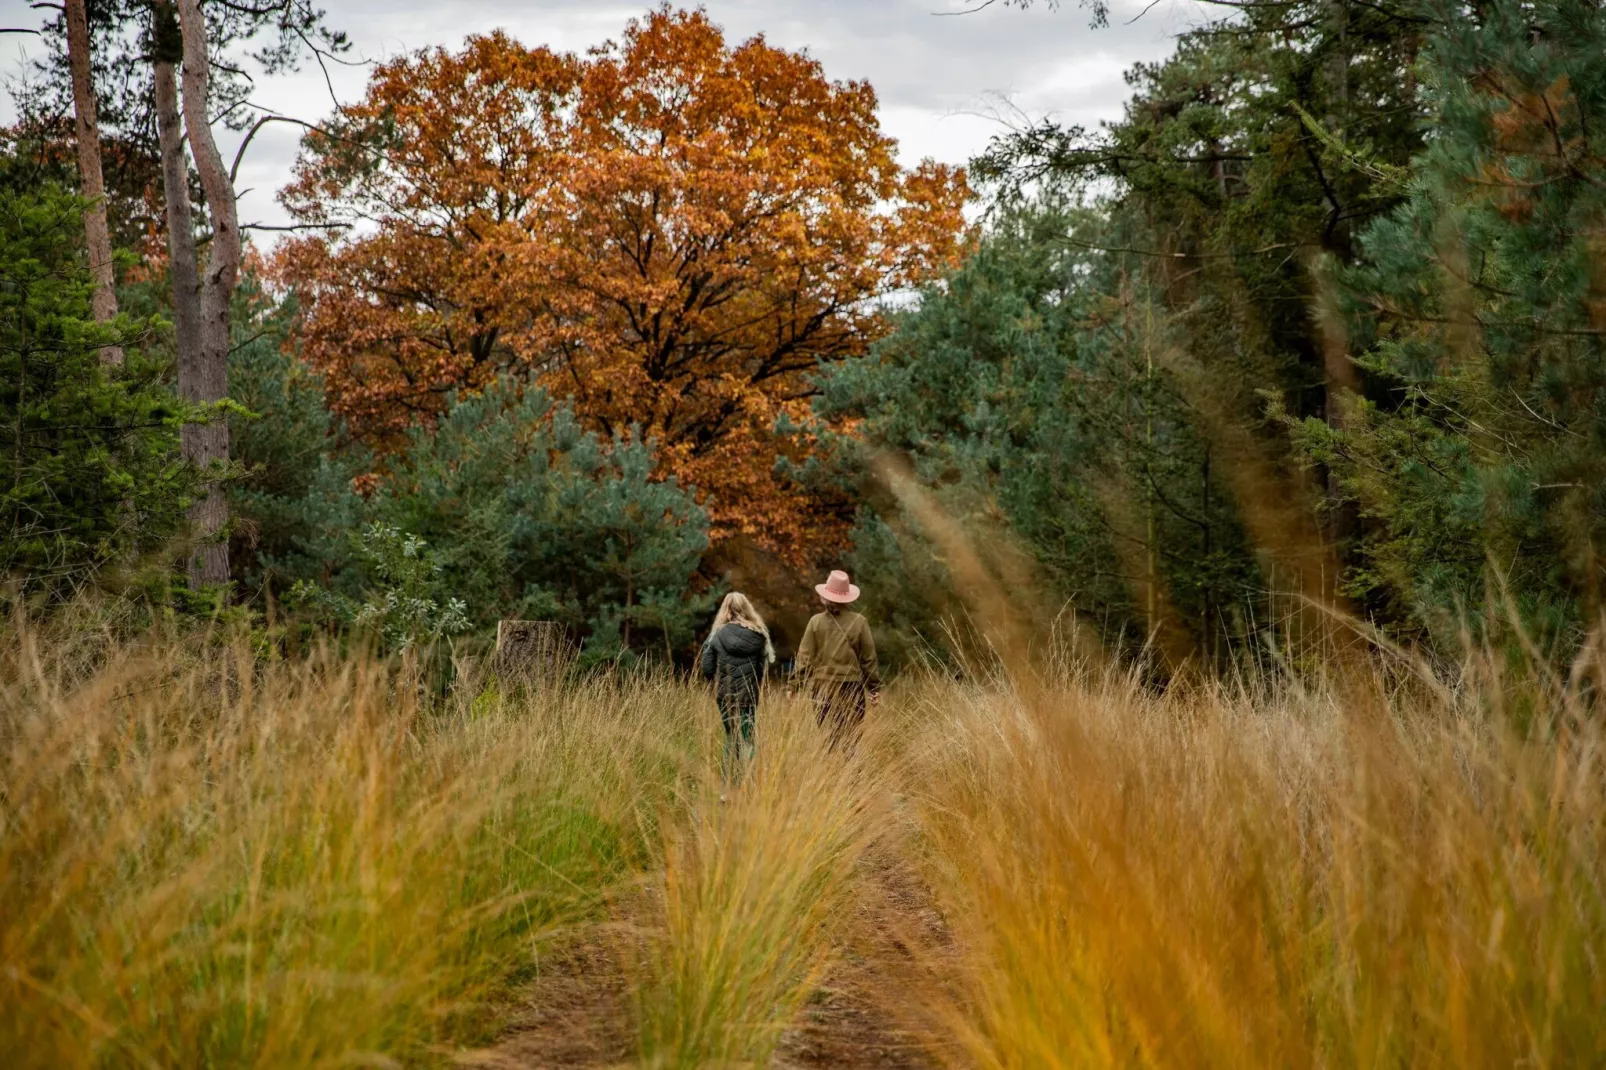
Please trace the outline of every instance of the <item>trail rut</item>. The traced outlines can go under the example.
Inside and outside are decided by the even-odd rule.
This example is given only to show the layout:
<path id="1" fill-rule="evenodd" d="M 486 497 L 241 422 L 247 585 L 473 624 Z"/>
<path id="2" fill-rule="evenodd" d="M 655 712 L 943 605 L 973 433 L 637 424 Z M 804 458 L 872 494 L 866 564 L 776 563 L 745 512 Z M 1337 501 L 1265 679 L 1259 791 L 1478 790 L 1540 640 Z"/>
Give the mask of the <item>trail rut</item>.
<path id="1" fill-rule="evenodd" d="M 885 1070 L 936 1070 L 944 1061 L 929 1007 L 932 994 L 941 990 L 940 964 L 951 954 L 951 938 L 928 889 L 913 868 L 890 847 L 876 847 L 865 855 L 853 915 L 842 925 L 827 974 L 782 1039 L 770 1065 L 777 1070 L 834 1067 Z M 540 962 L 537 975 L 516 999 L 505 1035 L 492 1048 L 460 1055 L 458 1064 L 492 1070 L 592 1068 L 634 1066 L 637 1051 L 630 983 L 621 960 L 618 926 L 603 924 L 576 933 Z"/>

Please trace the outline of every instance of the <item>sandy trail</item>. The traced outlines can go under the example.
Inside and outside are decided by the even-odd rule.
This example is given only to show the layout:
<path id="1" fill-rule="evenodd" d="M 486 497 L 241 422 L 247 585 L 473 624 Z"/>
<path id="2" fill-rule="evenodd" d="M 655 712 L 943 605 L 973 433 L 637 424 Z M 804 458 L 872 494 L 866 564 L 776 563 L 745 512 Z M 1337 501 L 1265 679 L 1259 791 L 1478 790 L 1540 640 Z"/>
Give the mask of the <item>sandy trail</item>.
<path id="1" fill-rule="evenodd" d="M 924 1018 L 935 982 L 930 963 L 943 961 L 951 940 L 928 890 L 910 865 L 889 849 L 877 847 L 866 854 L 853 917 L 843 927 L 828 975 L 782 1039 L 770 1066 L 779 1070 L 832 1067 L 890 1070 L 937 1070 L 935 1032 Z M 520 995 L 504 1036 L 493 1048 L 460 1055 L 460 1064 L 492 1070 L 634 1066 L 636 1044 L 629 982 L 620 962 L 618 934 L 600 926 L 577 934 L 541 964 L 538 975 Z"/>
<path id="2" fill-rule="evenodd" d="M 858 891 L 855 914 L 838 946 L 834 964 L 825 981 L 782 1042 L 772 1066 L 784 1068 L 825 1067 L 862 1067 L 889 1070 L 934 1070 L 939 1066 L 937 1033 L 928 1018 L 931 999 L 942 979 L 931 975 L 931 963 L 943 961 L 951 952 L 951 938 L 929 891 L 912 867 L 889 847 L 872 848 L 864 860 L 865 874 Z"/>

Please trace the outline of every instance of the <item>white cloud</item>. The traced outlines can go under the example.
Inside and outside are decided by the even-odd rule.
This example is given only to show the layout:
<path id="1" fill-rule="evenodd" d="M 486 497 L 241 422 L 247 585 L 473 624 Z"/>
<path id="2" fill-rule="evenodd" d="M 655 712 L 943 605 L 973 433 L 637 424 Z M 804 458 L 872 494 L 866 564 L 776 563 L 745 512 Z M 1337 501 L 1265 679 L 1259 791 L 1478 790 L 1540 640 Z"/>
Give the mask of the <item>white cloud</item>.
<path id="1" fill-rule="evenodd" d="M 1085 12 L 1069 1 L 1053 11 L 1045 2 L 1025 11 L 998 4 L 973 14 L 945 15 L 975 5 L 957 0 L 705 0 L 704 7 L 734 42 L 760 33 L 777 46 L 808 49 L 833 79 L 868 79 L 879 95 L 884 130 L 899 141 L 905 163 L 927 156 L 958 164 L 980 151 L 1003 126 L 995 116 L 1016 107 L 1031 117 L 1050 113 L 1065 122 L 1091 126 L 1120 116 L 1127 91 L 1121 75 L 1134 64 L 1168 55 L 1176 33 L 1207 18 L 1210 10 L 1199 0 L 1166 0 L 1146 11 L 1141 0 L 1120 0 L 1112 5 L 1109 28 L 1091 29 Z M 427 46 L 458 47 L 466 35 L 503 28 L 525 43 L 578 52 L 618 34 L 647 4 L 572 0 L 458 0 L 450 5 L 420 0 L 328 0 L 331 24 L 347 32 L 359 57 L 378 61 Z M 299 136 L 293 128 L 277 124 L 257 135 L 241 168 L 241 219 L 248 222 L 284 223 L 274 194 L 287 181 Z M 331 111 L 330 90 L 316 64 L 293 75 L 260 80 L 255 97 L 278 112 L 315 120 Z M 15 75 L 38 50 L 37 39 L 22 35 L 0 35 L 0 75 Z M 330 76 L 339 100 L 360 97 L 367 76 L 362 69 L 331 67 Z M 25 0 L 0 0 L 0 26 L 30 26 L 41 21 Z"/>

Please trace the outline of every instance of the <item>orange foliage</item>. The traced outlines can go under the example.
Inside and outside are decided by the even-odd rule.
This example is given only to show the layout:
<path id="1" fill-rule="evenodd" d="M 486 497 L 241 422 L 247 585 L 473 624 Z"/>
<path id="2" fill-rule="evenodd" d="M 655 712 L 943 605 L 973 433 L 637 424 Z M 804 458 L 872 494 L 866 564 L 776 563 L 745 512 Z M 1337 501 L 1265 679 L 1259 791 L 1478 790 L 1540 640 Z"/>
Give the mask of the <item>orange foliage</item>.
<path id="1" fill-rule="evenodd" d="M 859 354 L 886 328 L 875 299 L 933 276 L 956 257 L 964 234 L 964 173 L 928 162 L 902 170 L 877 122 L 875 94 L 866 82 L 829 82 L 816 61 L 754 39 L 732 48 L 705 15 L 664 8 L 629 26 L 623 37 L 582 57 L 522 46 L 502 33 L 470 39 L 462 52 L 425 51 L 379 67 L 362 102 L 344 110 L 328 135 L 310 134 L 284 202 L 305 223 L 357 223 L 353 231 L 286 244 L 280 270 L 302 296 L 306 353 L 327 375 L 333 404 L 361 432 L 382 445 L 414 420 L 436 413 L 449 389 L 480 385 L 507 367 L 524 369 L 555 392 L 572 398 L 584 421 L 608 434 L 638 426 L 657 439 L 665 471 L 700 489 L 718 540 L 740 535 L 796 561 L 840 535 L 841 511 L 822 507 L 775 475 L 777 457 L 803 458 L 809 444 L 775 432 L 778 419 L 807 419 L 810 374 L 818 364 Z"/>

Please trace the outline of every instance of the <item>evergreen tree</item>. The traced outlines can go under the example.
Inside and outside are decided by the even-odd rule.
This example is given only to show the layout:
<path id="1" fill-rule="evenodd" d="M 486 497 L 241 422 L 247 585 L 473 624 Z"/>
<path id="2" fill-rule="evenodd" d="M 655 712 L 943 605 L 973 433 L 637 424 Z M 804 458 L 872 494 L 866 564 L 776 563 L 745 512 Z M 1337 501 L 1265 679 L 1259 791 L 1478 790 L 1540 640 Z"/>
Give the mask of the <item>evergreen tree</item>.
<path id="1" fill-rule="evenodd" d="M 231 442 L 243 472 L 230 486 L 231 505 L 237 518 L 231 560 L 245 589 L 281 593 L 298 581 L 313 581 L 351 597 L 364 579 L 350 535 L 361 528 L 368 512 L 353 482 L 374 468 L 370 452 L 347 440 L 325 404 L 321 380 L 294 352 L 295 298 L 276 301 L 264 293 L 257 279 L 246 279 L 235 299 L 228 390 L 242 410 L 231 417 Z"/>
<path id="2" fill-rule="evenodd" d="M 1357 401 L 1347 426 L 1299 425 L 1310 455 L 1340 473 L 1342 490 L 1371 523 L 1351 584 L 1394 618 L 1452 643 L 1488 609 L 1501 618 L 1509 597 L 1531 628 L 1563 645 L 1600 612 L 1600 549 L 1606 528 L 1606 251 L 1606 145 L 1597 118 L 1606 107 L 1606 11 L 1579 0 L 1429 9 L 1441 27 L 1425 54 L 1421 75 L 1433 107 L 1433 137 L 1412 169 L 1408 201 L 1364 235 L 1365 263 L 1347 277 L 1350 334 L 1367 368 L 1387 389 Z"/>
<path id="3" fill-rule="evenodd" d="M 1169 344 L 1149 313 L 1152 296 L 1139 290 L 1121 263 L 1087 247 L 1103 226 L 1095 213 L 1046 200 L 1015 205 L 997 219 L 973 256 L 941 286 L 930 288 L 872 355 L 822 375 L 820 411 L 830 417 L 853 416 L 858 441 L 908 455 L 923 483 L 935 487 L 947 511 L 980 537 L 1003 528 L 1017 535 L 1050 587 L 1041 610 L 1075 609 L 1112 639 L 1140 646 L 1152 637 L 1175 659 L 1220 653 L 1222 637 L 1243 635 L 1242 612 L 1256 579 L 1228 494 L 1211 470 L 1210 451 L 1164 362 L 1152 358 Z M 923 562 L 920 536 L 888 501 L 864 510 L 856 536 L 856 564 L 876 580 L 871 590 L 894 592 L 883 612 L 904 631 L 928 630 L 933 617 L 950 608 Z"/>
<path id="4" fill-rule="evenodd" d="M 238 513 L 236 569 L 244 584 L 341 622 L 356 623 L 360 607 L 388 604 L 403 545 L 427 546 L 429 569 L 412 577 L 397 599 L 444 608 L 460 602 L 468 625 L 487 633 L 501 617 L 560 620 L 586 642 L 587 656 L 611 657 L 625 650 L 677 651 L 686 644 L 705 603 L 692 581 L 707 545 L 707 519 L 688 490 L 654 476 L 651 446 L 629 434 L 607 442 L 580 428 L 569 408 L 511 380 L 499 380 L 483 391 L 453 396 L 433 427 L 415 427 L 382 468 L 370 452 L 344 435 L 325 403 L 320 381 L 293 353 L 294 298 L 276 302 L 251 283 L 236 304 L 229 393 L 242 407 L 232 420 L 244 472 L 230 490 Z"/>
<path id="5" fill-rule="evenodd" d="M 124 315 L 107 323 L 95 323 L 90 309 L 94 283 L 82 249 L 82 202 L 58 188 L 47 184 L 28 194 L 0 188 L 0 436 L 0 575 L 10 576 L 26 592 L 56 597 L 92 580 L 104 568 L 158 548 L 180 532 L 193 474 L 180 461 L 176 447 L 179 427 L 188 414 L 163 383 L 168 367 L 145 349 L 161 322 Z M 124 348 L 128 363 L 114 374 L 101 367 L 100 349 L 114 345 Z"/>
<path id="6" fill-rule="evenodd" d="M 709 541 L 707 516 L 689 491 L 669 479 L 657 479 L 652 448 L 634 434 L 618 435 L 607 445 L 594 435 L 582 435 L 564 459 L 565 477 L 544 537 L 564 555 L 552 562 L 569 572 L 570 584 L 557 588 L 571 617 L 584 617 L 589 631 L 588 654 L 608 657 L 658 640 L 668 656 L 692 638 L 693 630 L 710 608 L 708 599 L 697 594 L 693 579 Z M 558 410 L 559 438 L 569 441 L 577 426 L 568 408 Z"/>
<path id="7" fill-rule="evenodd" d="M 558 406 L 543 392 L 504 378 L 480 393 L 456 396 L 432 429 L 412 429 L 369 506 L 375 516 L 427 541 L 441 569 L 442 591 L 465 602 L 475 623 L 488 628 L 500 617 L 555 619 L 585 639 L 589 656 L 611 656 L 622 649 L 671 650 L 689 641 L 694 620 L 704 604 L 691 583 L 707 543 L 707 517 L 688 489 L 654 477 L 650 445 L 627 434 L 608 443 L 583 430 L 567 406 Z"/>
<path id="8" fill-rule="evenodd" d="M 1332 366 L 1310 308 L 1320 280 L 1321 253 L 1352 263 L 1357 230 L 1399 202 L 1403 193 L 1394 177 L 1422 144 L 1422 110 L 1413 65 L 1429 22 L 1409 4 L 1320 0 L 1236 6 L 1232 17 L 1183 33 L 1173 56 L 1160 63 L 1136 66 L 1127 77 L 1133 92 L 1122 119 L 1096 133 L 1049 123 L 999 139 L 973 170 L 1008 194 L 1035 180 L 1113 183 L 1106 245 L 1142 271 L 1180 333 L 1180 348 L 1211 377 L 1231 384 L 1232 418 L 1266 431 L 1259 391 L 1276 391 L 1297 415 L 1325 416 L 1329 390 L 1346 386 L 1347 365 Z"/>
<path id="9" fill-rule="evenodd" d="M 1169 462 L 1174 472 L 1117 504 L 1143 534 L 1180 487 L 1220 487 L 1245 535 L 1227 572 L 1261 576 L 1262 595 L 1238 605 L 1248 620 L 1205 632 L 1230 638 L 1252 633 L 1320 653 L 1334 636 L 1333 608 L 1346 608 L 1334 578 L 1362 532 L 1352 508 L 1336 498 L 1320 501 L 1333 479 L 1318 465 L 1314 481 L 1298 469 L 1305 459 L 1267 408 L 1336 425 L 1345 393 L 1373 389 L 1342 344 L 1326 309 L 1334 273 L 1356 260 L 1356 233 L 1404 197 L 1400 175 L 1422 143 L 1422 104 L 1413 63 L 1432 22 L 1411 5 L 1333 0 L 1293 0 L 1289 3 L 1234 5 L 1231 16 L 1184 33 L 1172 58 L 1131 71 L 1132 96 L 1122 119 L 1095 133 L 1046 123 L 1000 139 L 972 170 L 1007 202 L 1044 183 L 1101 192 L 1104 221 L 1098 232 L 1066 236 L 1111 264 L 1097 284 L 1138 317 L 1135 327 L 1110 345 L 1118 367 L 1174 392 L 1196 437 Z M 1141 597 L 1146 606 L 1168 598 L 1182 605 L 1204 592 L 1149 589 Z M 1189 451 L 1207 445 L 1210 480 L 1200 478 L 1206 457 Z M 1217 547 L 1215 520 L 1196 515 Z"/>

